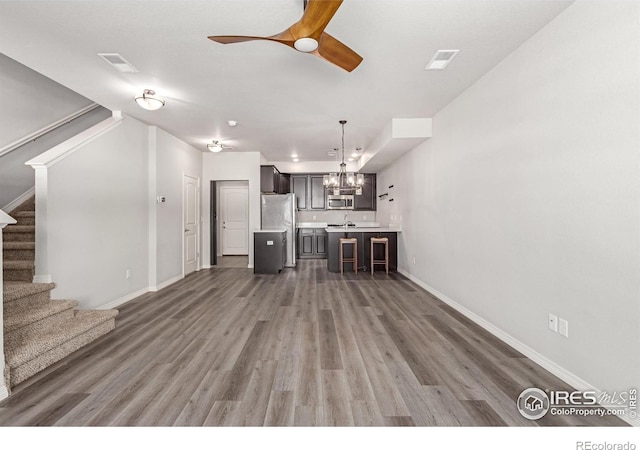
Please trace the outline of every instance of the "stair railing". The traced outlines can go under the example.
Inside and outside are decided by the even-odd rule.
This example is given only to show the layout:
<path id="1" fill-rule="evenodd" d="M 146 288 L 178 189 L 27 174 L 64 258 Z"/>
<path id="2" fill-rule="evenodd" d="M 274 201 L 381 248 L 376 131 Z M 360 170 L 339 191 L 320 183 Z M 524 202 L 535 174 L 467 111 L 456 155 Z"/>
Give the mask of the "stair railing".
<path id="1" fill-rule="evenodd" d="M 36 140 L 41 137 L 74 120 L 92 111 L 100 106 L 98 103 L 93 103 L 85 107 L 40 129 L 22 138 L 8 144 L 0 148 L 0 157 L 15 150 L 28 143 Z"/>

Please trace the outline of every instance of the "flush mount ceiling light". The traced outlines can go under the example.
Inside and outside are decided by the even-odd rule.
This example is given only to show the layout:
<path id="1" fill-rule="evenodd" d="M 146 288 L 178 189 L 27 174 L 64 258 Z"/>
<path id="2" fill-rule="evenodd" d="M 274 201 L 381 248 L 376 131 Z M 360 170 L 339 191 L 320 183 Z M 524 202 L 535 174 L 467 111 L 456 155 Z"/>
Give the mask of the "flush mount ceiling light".
<path id="1" fill-rule="evenodd" d="M 165 101 L 161 98 L 156 96 L 154 91 L 149 89 L 145 89 L 141 95 L 134 97 L 137 104 L 143 108 L 149 110 L 157 110 L 165 105 Z"/>
<path id="2" fill-rule="evenodd" d="M 234 120 L 228 120 L 227 122 L 228 126 L 232 127 L 236 127 L 238 124 L 238 122 Z"/>
<path id="3" fill-rule="evenodd" d="M 231 149 L 234 147 L 223 146 L 221 142 L 217 140 L 213 140 L 211 144 L 207 144 L 207 149 L 212 152 L 216 153 L 221 151 L 224 149 Z"/>
<path id="4" fill-rule="evenodd" d="M 207 145 L 207 149 L 212 152 L 218 152 L 222 151 L 222 145 L 217 141 L 213 141 L 212 143 L 208 144 Z"/>
<path id="5" fill-rule="evenodd" d="M 425 70 L 441 70 L 445 68 L 452 60 L 457 54 L 461 50 L 438 50 L 432 58 L 428 65 L 425 68 Z"/>

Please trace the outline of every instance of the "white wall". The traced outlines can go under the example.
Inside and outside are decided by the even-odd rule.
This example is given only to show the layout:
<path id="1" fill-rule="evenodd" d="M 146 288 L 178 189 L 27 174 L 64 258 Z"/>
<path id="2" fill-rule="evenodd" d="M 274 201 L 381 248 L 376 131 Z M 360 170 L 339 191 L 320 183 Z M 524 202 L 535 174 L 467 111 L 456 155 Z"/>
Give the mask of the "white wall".
<path id="1" fill-rule="evenodd" d="M 202 168 L 202 213 L 203 217 L 202 238 L 202 260 L 203 267 L 210 267 L 210 181 L 249 181 L 249 266 L 253 268 L 253 231 L 260 228 L 260 176 L 261 154 L 256 152 L 228 153 L 223 152 L 219 153 L 203 153 Z"/>
<path id="2" fill-rule="evenodd" d="M 394 183 L 390 196 L 396 200 L 378 202 L 378 221 L 403 222 L 399 267 L 411 276 L 446 296 L 595 388 L 616 391 L 637 387 L 640 380 L 638 349 L 640 342 L 640 222 L 638 169 L 640 161 L 640 2 L 603 1 L 577 1 L 433 118 L 434 136 L 378 175 L 378 194 Z M 569 320 L 569 339 L 546 329 L 548 312 Z"/>
<path id="3" fill-rule="evenodd" d="M 183 198 L 183 174 L 201 179 L 202 169 L 202 152 L 181 141 L 163 130 L 156 127 L 150 127 L 150 133 L 155 133 L 155 137 L 151 141 L 155 141 L 155 175 L 151 174 L 155 179 L 155 188 L 151 192 L 149 200 L 156 216 L 155 236 L 156 254 L 156 273 L 155 282 L 150 282 L 151 287 L 159 285 L 183 275 L 183 214 L 182 210 Z M 156 196 L 166 196 L 166 203 L 160 203 L 156 202 Z M 153 170 L 153 163 L 149 166 Z M 154 150 L 150 145 L 150 151 Z"/>
<path id="4" fill-rule="evenodd" d="M 48 218 L 49 266 L 53 280 L 58 285 L 53 293 L 55 298 L 66 298 L 80 300 L 82 309 L 98 307 L 148 287 L 148 167 L 147 126 L 130 117 L 126 117 L 121 125 L 91 142 L 49 169 Z M 124 278 L 126 268 L 131 269 L 131 279 Z"/>

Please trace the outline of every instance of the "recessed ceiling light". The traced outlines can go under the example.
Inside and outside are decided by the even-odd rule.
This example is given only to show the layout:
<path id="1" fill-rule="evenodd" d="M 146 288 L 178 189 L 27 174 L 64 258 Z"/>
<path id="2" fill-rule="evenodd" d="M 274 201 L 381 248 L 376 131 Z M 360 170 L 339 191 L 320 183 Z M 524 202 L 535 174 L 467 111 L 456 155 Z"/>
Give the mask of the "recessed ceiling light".
<path id="1" fill-rule="evenodd" d="M 295 153 L 294 153 L 290 156 L 293 158 L 297 158 L 299 156 Z"/>
<path id="2" fill-rule="evenodd" d="M 120 72 L 125 73 L 136 73 L 140 72 L 120 55 L 116 53 L 98 53 L 98 55 L 107 62 L 113 67 Z"/>
<path id="3" fill-rule="evenodd" d="M 228 120 L 227 122 L 230 127 L 236 127 L 238 124 L 238 122 L 234 120 Z"/>
<path id="4" fill-rule="evenodd" d="M 348 162 L 349 160 L 350 162 L 354 160 L 353 158 L 348 158 Z"/>
<path id="5" fill-rule="evenodd" d="M 294 158 L 293 161 L 293 162 L 297 162 L 300 160 L 298 158 Z"/>
<path id="6" fill-rule="evenodd" d="M 428 65 L 425 68 L 425 70 L 442 70 L 450 63 L 460 50 L 438 50 L 432 58 Z"/>
<path id="7" fill-rule="evenodd" d="M 354 158 L 355 158 L 359 156 L 360 155 L 356 152 L 354 152 L 350 155 Z"/>

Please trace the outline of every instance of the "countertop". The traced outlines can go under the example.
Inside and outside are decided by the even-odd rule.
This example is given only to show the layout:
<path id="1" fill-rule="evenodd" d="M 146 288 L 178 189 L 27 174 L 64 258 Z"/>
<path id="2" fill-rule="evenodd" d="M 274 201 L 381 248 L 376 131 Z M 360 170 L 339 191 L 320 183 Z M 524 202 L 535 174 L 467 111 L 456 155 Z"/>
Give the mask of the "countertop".
<path id="1" fill-rule="evenodd" d="M 355 227 L 348 227 L 346 231 L 350 233 L 356 233 L 361 232 L 370 233 L 401 232 L 401 229 L 398 227 L 361 227 L 357 226 Z M 329 233 L 345 233 L 345 227 L 328 227 L 324 229 Z"/>
<path id="2" fill-rule="evenodd" d="M 286 231 L 285 227 L 281 229 L 266 229 L 254 230 L 255 233 L 281 233 Z"/>
<path id="3" fill-rule="evenodd" d="M 325 228 L 329 225 L 328 224 L 327 222 L 300 222 L 296 223 L 296 228 Z"/>

